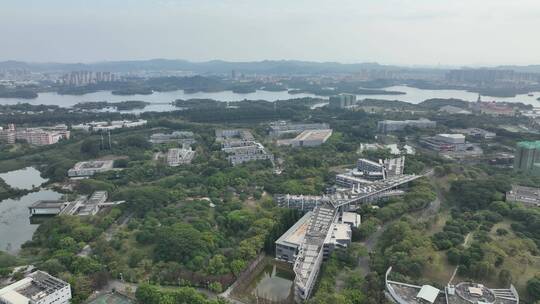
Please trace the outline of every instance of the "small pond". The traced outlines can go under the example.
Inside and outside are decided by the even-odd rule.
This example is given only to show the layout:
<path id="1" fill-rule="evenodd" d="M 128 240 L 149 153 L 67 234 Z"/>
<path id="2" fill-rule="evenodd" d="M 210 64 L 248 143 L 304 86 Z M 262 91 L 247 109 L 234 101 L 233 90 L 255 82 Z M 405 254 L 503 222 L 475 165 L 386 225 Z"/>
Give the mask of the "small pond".
<path id="1" fill-rule="evenodd" d="M 245 301 L 249 303 L 262 303 L 261 300 L 265 303 L 292 303 L 293 293 L 294 272 L 292 270 L 291 266 L 269 259 L 260 272 L 256 274 L 253 280 L 249 283 L 244 291 L 240 296 Z"/>

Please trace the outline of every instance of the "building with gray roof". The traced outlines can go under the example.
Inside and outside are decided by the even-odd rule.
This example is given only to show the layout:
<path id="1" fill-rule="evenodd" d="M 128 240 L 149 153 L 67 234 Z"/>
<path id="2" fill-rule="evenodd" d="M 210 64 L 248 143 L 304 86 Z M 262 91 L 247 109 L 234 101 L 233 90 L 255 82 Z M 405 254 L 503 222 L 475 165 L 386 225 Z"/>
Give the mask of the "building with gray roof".
<path id="1" fill-rule="evenodd" d="M 392 270 L 392 266 L 387 270 L 385 278 L 386 294 L 388 299 L 395 303 L 402 304 L 519 304 L 519 296 L 513 284 L 507 289 L 492 289 L 488 288 L 482 284 L 469 282 L 462 282 L 455 285 L 449 284 L 442 290 L 429 285 L 422 286 L 395 281 L 389 279 Z"/>

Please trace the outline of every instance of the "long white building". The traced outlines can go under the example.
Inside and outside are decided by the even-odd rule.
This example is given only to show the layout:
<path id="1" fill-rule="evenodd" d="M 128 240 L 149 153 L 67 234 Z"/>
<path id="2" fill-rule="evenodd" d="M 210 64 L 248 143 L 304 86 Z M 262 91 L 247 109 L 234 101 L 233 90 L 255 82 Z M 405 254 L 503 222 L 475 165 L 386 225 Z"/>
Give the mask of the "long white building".
<path id="1" fill-rule="evenodd" d="M 330 138 L 332 134 L 332 129 L 319 129 L 317 130 L 307 130 L 302 132 L 297 136 L 295 138 L 278 140 L 276 144 L 279 146 L 306 147 L 310 147 L 319 146 L 326 142 Z"/>
<path id="2" fill-rule="evenodd" d="M 322 130 L 331 129 L 327 123 L 292 123 L 285 121 L 277 121 L 271 123 L 269 133 L 270 136 L 276 138 L 282 135 L 287 134 L 298 134 L 304 131 L 311 130 Z"/>
<path id="3" fill-rule="evenodd" d="M 105 121 L 96 122 L 94 121 L 86 123 L 76 125 L 72 125 L 72 130 L 78 130 L 89 131 L 91 130 L 96 132 L 101 131 L 108 131 L 125 128 L 130 128 L 139 127 L 143 126 L 147 124 L 147 120 L 140 119 L 135 121 L 124 120 L 118 121 L 113 121 L 109 122 Z"/>
<path id="4" fill-rule="evenodd" d="M 352 238 L 352 227 L 357 227 L 360 223 L 360 217 L 357 213 L 344 212 L 342 213 L 328 205 L 319 206 L 308 212 L 275 242 L 276 250 L 276 259 L 293 264 L 295 275 L 294 285 L 295 299 L 297 303 L 303 302 L 311 296 L 322 262 L 327 259 L 336 248 L 345 248 L 350 245 Z"/>
<path id="5" fill-rule="evenodd" d="M 377 128 L 380 133 L 386 133 L 404 130 L 407 127 L 412 127 L 421 129 L 432 128 L 436 128 L 436 122 L 428 119 L 423 118 L 418 120 L 406 120 L 402 121 L 386 120 L 378 122 Z"/>

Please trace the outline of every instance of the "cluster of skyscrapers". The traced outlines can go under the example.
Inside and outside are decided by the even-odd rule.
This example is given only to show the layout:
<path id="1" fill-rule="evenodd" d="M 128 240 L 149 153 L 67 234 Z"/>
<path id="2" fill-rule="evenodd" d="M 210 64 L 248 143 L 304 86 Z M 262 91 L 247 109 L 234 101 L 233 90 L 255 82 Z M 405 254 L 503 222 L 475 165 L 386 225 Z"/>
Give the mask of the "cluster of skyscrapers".
<path id="1" fill-rule="evenodd" d="M 340 95 L 331 96 L 329 99 L 329 108 L 340 109 L 344 109 L 352 107 L 356 104 L 357 100 L 356 99 L 356 95 L 348 94 L 338 94 Z"/>
<path id="2" fill-rule="evenodd" d="M 540 75 L 536 73 L 527 73 L 517 72 L 513 70 L 477 69 L 461 69 L 459 70 L 451 70 L 446 75 L 446 80 L 452 83 L 464 83 L 468 84 L 473 83 L 494 83 L 498 82 L 505 83 L 540 83 Z"/>
<path id="3" fill-rule="evenodd" d="M 67 74 L 65 74 L 60 78 L 60 82 L 64 85 L 71 86 L 82 86 L 90 84 L 94 84 L 106 82 L 113 82 L 118 80 L 118 77 L 114 74 L 110 72 L 103 72 L 81 71 L 74 71 Z"/>

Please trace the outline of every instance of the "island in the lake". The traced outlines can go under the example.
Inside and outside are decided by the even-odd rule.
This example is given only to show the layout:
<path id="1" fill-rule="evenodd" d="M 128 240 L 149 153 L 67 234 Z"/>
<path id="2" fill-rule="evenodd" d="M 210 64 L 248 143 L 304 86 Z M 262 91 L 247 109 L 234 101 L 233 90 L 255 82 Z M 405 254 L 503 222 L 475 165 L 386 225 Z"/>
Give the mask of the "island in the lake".
<path id="1" fill-rule="evenodd" d="M 73 106 L 74 108 L 82 110 L 99 110 L 113 107 L 120 111 L 125 111 L 137 109 L 142 109 L 151 103 L 142 101 L 138 101 L 132 100 L 134 101 L 110 102 L 104 101 L 86 102 L 78 103 Z"/>

